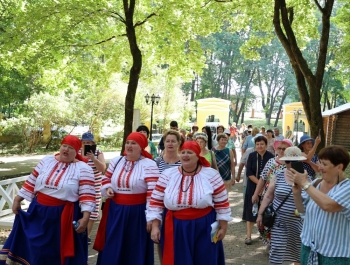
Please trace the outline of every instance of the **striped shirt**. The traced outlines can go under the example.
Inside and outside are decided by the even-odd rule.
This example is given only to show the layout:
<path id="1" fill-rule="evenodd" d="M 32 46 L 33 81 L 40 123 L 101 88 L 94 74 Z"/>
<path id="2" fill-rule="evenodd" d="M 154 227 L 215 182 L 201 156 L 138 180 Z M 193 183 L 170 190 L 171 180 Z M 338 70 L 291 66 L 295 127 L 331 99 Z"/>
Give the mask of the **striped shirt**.
<path id="1" fill-rule="evenodd" d="M 99 214 L 101 199 L 101 194 L 102 176 L 102 172 L 98 171 L 95 164 L 94 164 L 93 160 L 89 159 L 87 163 L 92 169 L 95 177 L 95 188 L 96 204 L 95 209 L 90 215 L 90 220 L 97 220 Z M 97 148 L 94 155 L 98 160 L 98 156 L 104 153 L 98 149 Z M 81 155 L 82 155 L 82 150 L 80 149 L 78 153 Z"/>
<path id="2" fill-rule="evenodd" d="M 37 192 L 40 192 L 50 196 L 61 200 L 74 202 L 79 201 L 80 205 L 82 211 L 92 212 L 95 207 L 95 190 L 94 185 L 95 183 L 92 169 L 85 163 L 81 161 L 70 163 L 64 163 L 59 161 L 52 155 L 43 158 L 35 168 L 30 175 L 19 192 L 18 195 L 27 200 L 30 201 L 34 198 Z"/>
<path id="3" fill-rule="evenodd" d="M 155 161 L 147 158 L 135 161 L 127 161 L 125 156 L 120 161 L 120 155 L 111 160 L 108 168 L 105 174 L 102 179 L 102 186 L 101 191 L 103 196 L 107 198 L 106 190 L 111 187 L 115 193 L 130 194 L 134 194 L 147 193 L 147 206 L 148 206 L 151 195 L 157 181 L 159 177 L 159 171 L 156 165 Z"/>
<path id="4" fill-rule="evenodd" d="M 200 171 L 194 176 L 187 176 L 183 175 L 178 168 L 171 168 L 166 170 L 162 173 L 152 194 L 150 206 L 147 212 L 147 220 L 150 221 L 155 219 L 162 220 L 162 216 L 164 207 L 170 210 L 179 210 L 189 208 L 193 208 L 202 209 L 211 206 L 216 210 L 217 216 L 217 220 L 223 220 L 230 221 L 232 220 L 230 207 L 226 190 L 220 174 L 215 170 L 208 167 L 202 167 Z"/>
<path id="5" fill-rule="evenodd" d="M 163 157 L 156 157 L 158 158 L 154 159 L 156 162 L 160 173 L 161 173 L 165 170 L 169 168 L 181 166 L 181 162 L 180 160 L 175 163 L 171 164 L 167 163 L 163 160 Z"/>
<path id="6" fill-rule="evenodd" d="M 261 178 L 267 181 L 275 181 L 273 205 L 275 211 L 282 203 L 286 199 L 285 201 L 276 214 L 276 218 L 273 226 L 271 230 L 271 246 L 269 258 L 271 264 L 281 264 L 286 261 L 293 262 L 299 262 L 300 258 L 300 250 L 301 244 L 300 235 L 302 228 L 302 219 L 295 215 L 295 206 L 293 194 L 291 191 L 292 187 L 286 183 L 285 178 L 286 164 L 280 164 L 275 158 L 271 158 L 266 164 L 261 174 Z"/>
<path id="7" fill-rule="evenodd" d="M 350 258 L 350 242 L 349 238 L 350 234 L 350 182 L 348 178 L 333 187 L 326 195 L 345 208 L 337 212 L 327 212 L 322 210 L 312 199 L 307 193 L 303 197 L 303 201 L 305 209 L 305 215 L 304 224 L 301 235 L 302 244 L 311 248 L 311 251 L 316 252 L 327 257 L 341 257 Z M 318 190 L 322 182 L 317 187 Z"/>

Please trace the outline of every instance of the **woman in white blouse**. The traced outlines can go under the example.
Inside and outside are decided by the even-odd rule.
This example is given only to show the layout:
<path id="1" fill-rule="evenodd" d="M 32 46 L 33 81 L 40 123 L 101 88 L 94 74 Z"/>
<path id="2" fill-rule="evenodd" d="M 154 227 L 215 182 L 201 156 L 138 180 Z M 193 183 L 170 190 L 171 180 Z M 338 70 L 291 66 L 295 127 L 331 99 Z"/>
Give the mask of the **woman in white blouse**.
<path id="1" fill-rule="evenodd" d="M 159 176 L 159 172 L 155 161 L 152 160 L 152 155 L 148 153 L 145 149 L 148 145 L 147 139 L 141 132 L 133 132 L 126 139 L 124 156 L 118 156 L 111 161 L 103 179 L 101 191 L 103 196 L 108 198 L 105 203 L 101 220 L 94 245 L 94 249 L 99 251 L 97 265 L 116 264 L 154 265 L 154 256 L 153 243 L 150 238 L 149 233 L 151 229 L 151 223 L 146 223 L 146 219 L 145 212 L 148 206 L 151 194 L 154 187 Z"/>
<path id="2" fill-rule="evenodd" d="M 164 236 L 163 264 L 170 265 L 178 265 L 201 264 L 221 265 L 225 264 L 224 254 L 222 240 L 226 234 L 228 221 L 232 220 L 231 213 L 226 190 L 220 174 L 215 170 L 210 168 L 210 164 L 205 158 L 200 156 L 200 147 L 195 141 L 187 141 L 182 147 L 180 153 L 181 166 L 168 169 L 162 173 L 152 194 L 150 206 L 147 212 L 147 220 L 152 222 L 152 227 L 151 238 L 155 243 L 159 243 L 160 237 Z M 167 209 L 165 225 L 165 234 L 161 236 L 160 227 L 164 207 Z M 216 235 L 217 243 L 211 242 L 211 226 L 217 221 L 218 226 Z"/>
<path id="3" fill-rule="evenodd" d="M 87 162 L 78 152 L 81 147 L 81 140 L 75 136 L 69 135 L 62 140 L 59 154 L 45 156 L 32 172 L 15 198 L 13 203 L 12 210 L 16 215 L 12 231 L 9 237 L 0 253 L 0 264 L 35 264 L 66 265 L 87 264 L 88 255 L 86 230 L 90 214 L 95 208 L 95 181 L 92 169 L 84 162 Z M 21 211 L 21 202 L 25 199 L 31 202 L 27 212 Z M 73 220 L 78 223 L 75 229 L 72 224 Z"/>

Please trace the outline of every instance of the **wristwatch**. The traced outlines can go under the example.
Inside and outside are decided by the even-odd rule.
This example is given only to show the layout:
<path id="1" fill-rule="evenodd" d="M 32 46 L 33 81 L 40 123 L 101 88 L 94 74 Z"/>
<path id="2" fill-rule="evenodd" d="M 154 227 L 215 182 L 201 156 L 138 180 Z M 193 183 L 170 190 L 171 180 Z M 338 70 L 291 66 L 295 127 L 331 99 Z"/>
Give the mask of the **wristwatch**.
<path id="1" fill-rule="evenodd" d="M 303 186 L 302 189 L 306 191 L 312 184 L 313 183 L 309 182 Z"/>

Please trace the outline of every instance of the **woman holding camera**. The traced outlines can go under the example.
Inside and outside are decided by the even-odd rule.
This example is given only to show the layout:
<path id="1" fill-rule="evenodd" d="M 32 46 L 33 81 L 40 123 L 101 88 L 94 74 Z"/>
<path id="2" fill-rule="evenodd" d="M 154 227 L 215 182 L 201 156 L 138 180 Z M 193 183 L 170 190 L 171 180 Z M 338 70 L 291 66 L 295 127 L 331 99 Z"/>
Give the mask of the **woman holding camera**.
<path id="1" fill-rule="evenodd" d="M 101 194 L 102 174 L 106 169 L 106 165 L 104 156 L 101 150 L 97 149 L 93 134 L 91 132 L 87 132 L 83 134 L 81 139 L 82 143 L 82 149 L 80 152 L 84 157 L 88 159 L 87 163 L 92 169 L 94 173 L 95 179 L 95 189 L 96 203 L 95 210 L 91 213 L 87 228 L 88 238 L 88 244 L 91 244 L 91 237 L 90 237 L 93 226 L 99 216 L 100 205 L 101 201 Z M 94 146 L 96 148 L 91 148 L 91 151 L 84 150 L 86 145 L 90 146 Z"/>
<path id="2" fill-rule="evenodd" d="M 312 182 L 308 181 L 306 171 L 303 175 L 292 169 L 287 175 L 295 185 L 293 187 L 294 202 L 299 212 L 305 214 L 301 237 L 302 244 L 301 251 L 301 265 L 326 265 L 331 264 L 342 265 L 346 265 L 350 264 L 350 242 L 349 238 L 350 232 L 350 181 L 346 177 L 344 172 L 348 165 L 350 160 L 348 151 L 344 147 L 335 145 L 323 148 L 318 155 L 320 162 L 319 167 L 322 174 L 322 179 L 317 179 Z M 306 193 L 302 195 L 302 190 Z"/>
<path id="3" fill-rule="evenodd" d="M 263 228 L 262 219 L 263 221 L 263 213 L 266 207 L 272 202 L 273 204 L 273 208 L 276 212 L 276 217 L 273 225 L 271 229 L 271 246 L 269 258 L 271 264 L 281 264 L 286 261 L 293 262 L 295 265 L 300 263 L 300 250 L 301 242 L 299 236 L 303 225 L 302 220 L 299 216 L 296 215 L 292 191 L 291 183 L 285 180 L 285 171 L 291 168 L 291 161 L 304 161 L 306 158 L 301 154 L 301 150 L 296 147 L 289 147 L 283 142 L 291 140 L 284 139 L 283 141 L 276 141 L 281 143 L 279 145 L 276 149 L 281 148 L 286 148 L 283 157 L 278 158 L 274 164 L 268 163 L 264 169 L 261 175 L 264 180 L 268 180 L 268 177 L 272 177 L 267 191 L 261 204 L 258 215 L 257 222 L 258 227 Z"/>

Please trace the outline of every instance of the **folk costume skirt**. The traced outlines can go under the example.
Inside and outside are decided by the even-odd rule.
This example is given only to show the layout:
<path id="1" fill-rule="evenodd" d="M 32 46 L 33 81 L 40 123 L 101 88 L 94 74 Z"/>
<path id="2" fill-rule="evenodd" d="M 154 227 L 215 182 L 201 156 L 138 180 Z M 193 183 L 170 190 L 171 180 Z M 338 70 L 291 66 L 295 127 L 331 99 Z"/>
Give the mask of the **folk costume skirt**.
<path id="1" fill-rule="evenodd" d="M 105 233 L 104 238 L 105 238 L 103 249 L 99 251 L 98 259 L 96 264 L 99 265 L 122 264 L 143 265 L 154 265 L 154 246 L 149 234 L 146 229 L 147 224 L 145 215 L 146 203 L 131 205 L 117 204 L 115 201 L 108 199 L 105 206 L 102 216 L 103 219 L 107 213 L 108 215 L 106 222 L 105 232 L 101 228 L 101 222 L 97 233 Z M 104 212 L 108 209 L 108 213 Z M 94 246 L 95 249 L 96 244 Z"/>
<path id="2" fill-rule="evenodd" d="M 72 225 L 68 226 L 71 231 L 62 231 L 65 233 L 72 233 L 74 242 L 69 243 L 74 249 L 73 256 L 62 259 L 61 234 L 61 216 L 65 205 L 55 206 L 47 206 L 39 203 L 35 197 L 29 207 L 27 212 L 21 211 L 16 215 L 12 230 L 0 253 L 0 265 L 16 263 L 14 264 L 33 265 L 45 264 L 56 265 L 68 265 L 87 264 L 88 258 L 88 249 L 86 232 L 78 234 L 74 229 Z M 78 220 L 83 217 L 79 206 L 79 202 L 74 202 L 73 220 Z M 67 245 L 64 241 L 63 243 Z"/>
<path id="3" fill-rule="evenodd" d="M 219 241 L 215 244 L 211 242 L 211 224 L 216 221 L 216 212 L 213 208 L 207 215 L 196 219 L 188 220 L 182 220 L 175 217 L 173 218 L 174 236 L 174 265 L 200 265 L 204 264 L 217 265 L 225 265 L 225 261 L 223 245 L 222 241 Z M 163 251 L 163 265 L 166 258 L 167 253 Z M 166 231 L 163 235 L 166 237 Z M 166 238 L 164 238 L 165 242 Z"/>

